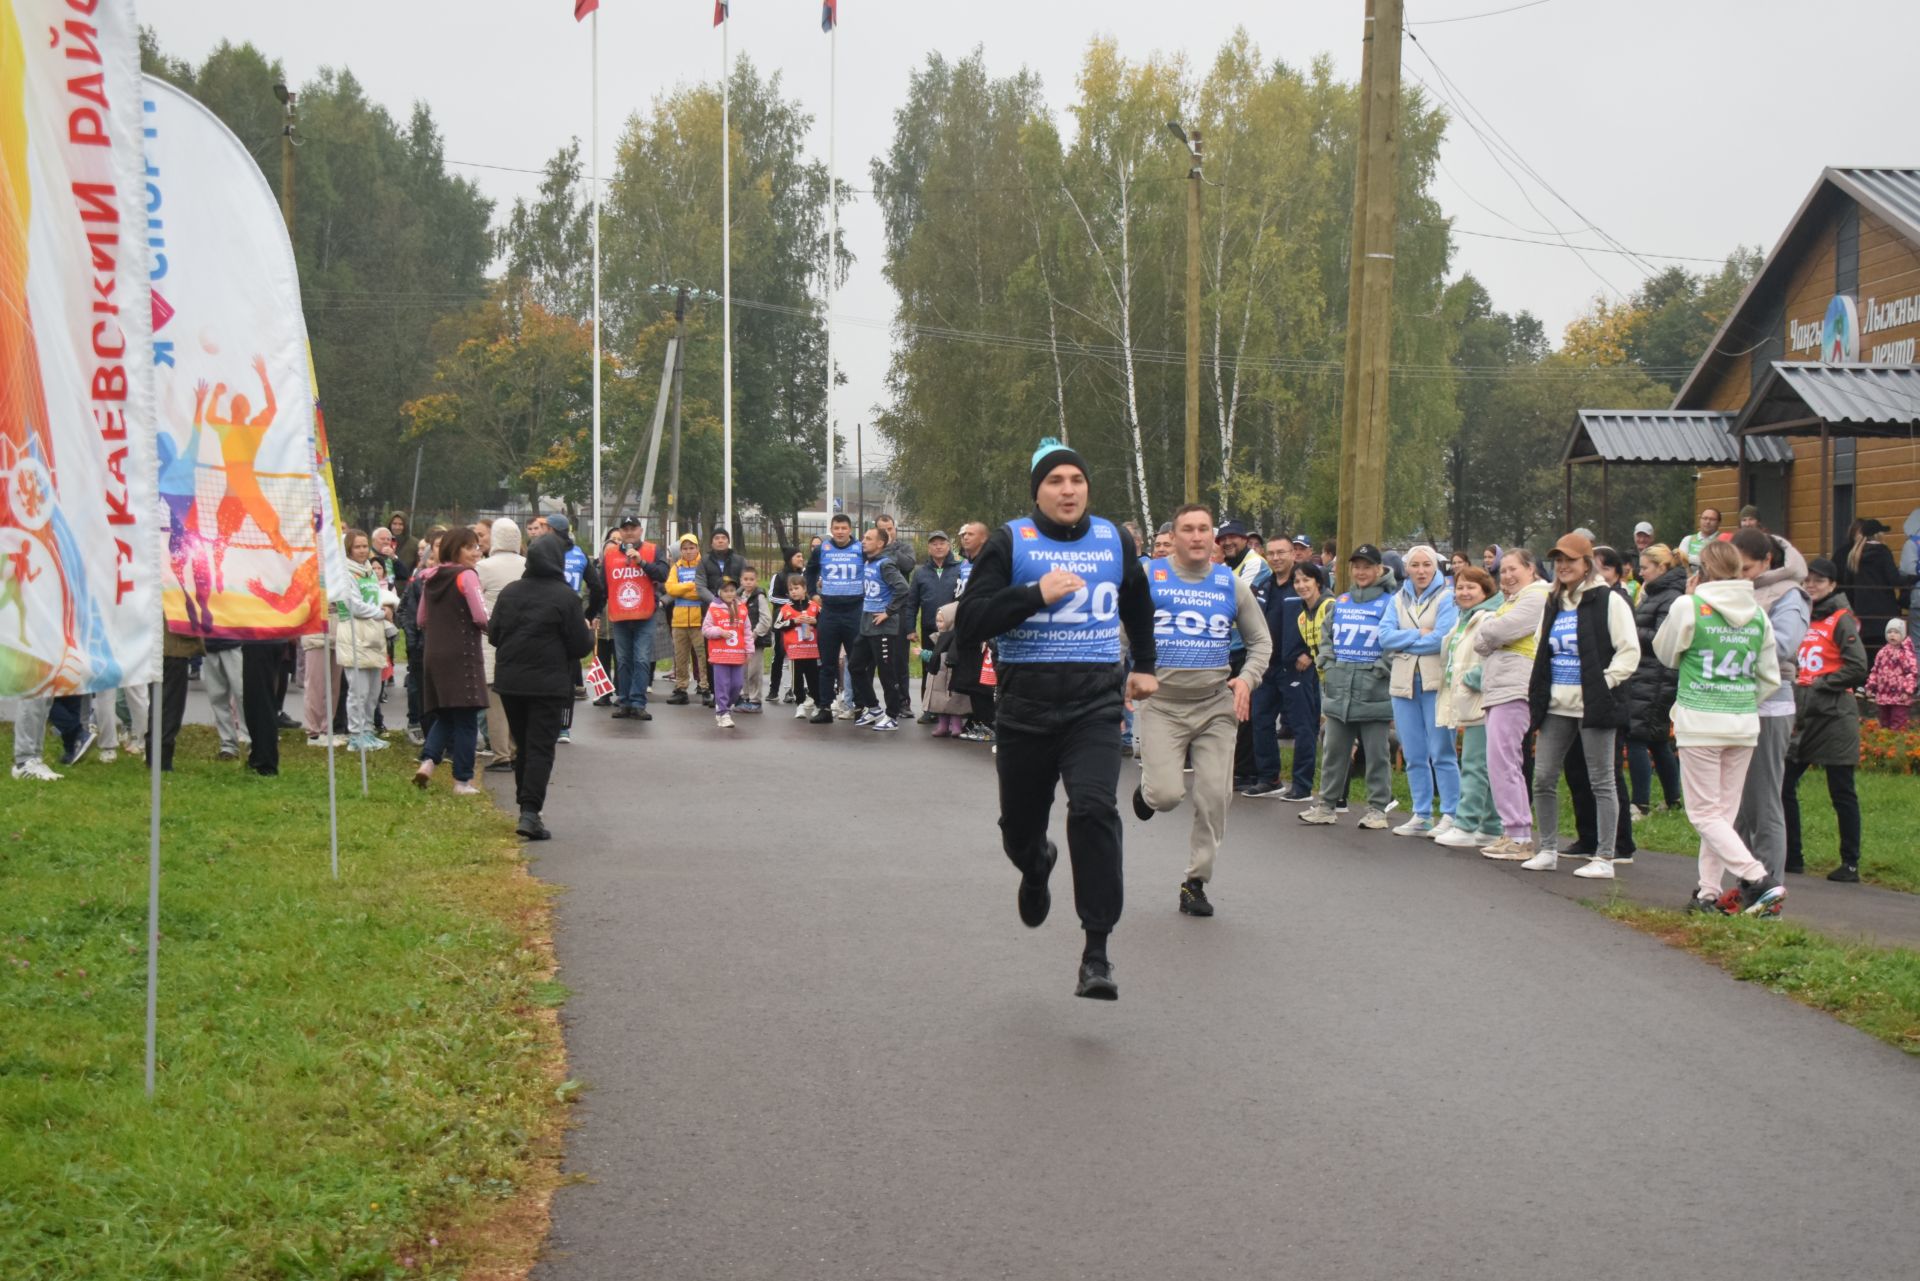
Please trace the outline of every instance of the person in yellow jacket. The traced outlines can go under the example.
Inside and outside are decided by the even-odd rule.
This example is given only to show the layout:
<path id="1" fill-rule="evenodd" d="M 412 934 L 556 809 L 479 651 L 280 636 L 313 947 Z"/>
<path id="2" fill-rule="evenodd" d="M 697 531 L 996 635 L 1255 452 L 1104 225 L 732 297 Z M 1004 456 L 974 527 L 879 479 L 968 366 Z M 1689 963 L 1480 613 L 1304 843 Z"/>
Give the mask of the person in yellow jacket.
<path id="1" fill-rule="evenodd" d="M 690 533 L 680 536 L 677 559 L 668 567 L 664 588 L 671 605 L 670 624 L 674 658 L 673 673 L 674 691 L 667 701 L 670 705 L 684 705 L 690 702 L 687 690 L 690 670 L 703 703 L 711 701 L 708 666 L 701 630 L 705 609 L 713 598 L 700 573 L 700 549 L 697 537 Z"/>

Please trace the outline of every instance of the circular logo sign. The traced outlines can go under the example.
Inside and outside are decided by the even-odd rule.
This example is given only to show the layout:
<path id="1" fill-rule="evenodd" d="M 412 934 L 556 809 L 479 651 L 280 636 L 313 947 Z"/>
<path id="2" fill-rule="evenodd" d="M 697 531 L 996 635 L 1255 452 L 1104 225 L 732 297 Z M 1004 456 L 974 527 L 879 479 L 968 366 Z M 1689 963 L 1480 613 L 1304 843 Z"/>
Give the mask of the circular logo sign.
<path id="1" fill-rule="evenodd" d="M 1850 295 L 1837 295 L 1830 301 L 1822 326 L 1821 359 L 1827 363 L 1856 363 L 1859 358 L 1859 327 L 1856 306 Z"/>

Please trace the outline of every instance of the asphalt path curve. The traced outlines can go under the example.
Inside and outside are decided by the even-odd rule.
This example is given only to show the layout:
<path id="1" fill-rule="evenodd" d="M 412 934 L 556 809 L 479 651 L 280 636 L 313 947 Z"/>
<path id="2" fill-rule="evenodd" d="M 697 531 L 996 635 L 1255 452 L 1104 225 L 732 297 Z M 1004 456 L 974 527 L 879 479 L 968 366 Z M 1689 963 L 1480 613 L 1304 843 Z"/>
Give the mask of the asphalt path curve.
<path id="1" fill-rule="evenodd" d="M 984 746 L 795 721 L 785 705 L 720 732 L 702 707 L 665 707 L 656 693 L 652 723 L 616 722 L 582 704 L 545 813 L 556 839 L 533 848 L 536 874 L 563 887 L 556 930 L 571 1073 L 585 1082 L 548 1241 L 535 1281 L 643 1278 L 1423 1278 L 1900 1278 L 1920 1276 L 1920 1061 L 1539 888 L 1542 877 L 1390 834 L 1302 826 L 1284 803 L 1236 800 L 1216 872 L 1213 920 L 1177 914 L 1189 812 L 1125 821 L 1128 907 L 1111 943 L 1122 999 L 1111 1005 L 1071 997 L 1080 939 L 1062 866 L 1051 920 L 1031 932 L 1015 916 L 1016 875 L 999 850 L 993 761 Z"/>

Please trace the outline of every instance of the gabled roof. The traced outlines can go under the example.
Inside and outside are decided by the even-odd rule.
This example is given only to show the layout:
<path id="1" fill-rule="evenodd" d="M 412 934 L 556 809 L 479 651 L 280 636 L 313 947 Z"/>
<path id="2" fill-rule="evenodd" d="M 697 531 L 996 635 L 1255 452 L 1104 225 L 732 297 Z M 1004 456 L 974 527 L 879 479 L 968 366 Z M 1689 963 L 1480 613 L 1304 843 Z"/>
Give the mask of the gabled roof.
<path id="1" fill-rule="evenodd" d="M 1769 438 L 1782 444 L 1781 436 L 1818 434 L 1823 426 L 1841 436 L 1910 436 L 1920 424 L 1920 367 L 1865 364 L 1821 364 L 1809 362 L 1771 362 L 1770 372 L 1733 427 L 1754 442 Z"/>
<path id="2" fill-rule="evenodd" d="M 1730 359 L 1753 348 L 1767 336 L 1756 331 L 1755 319 L 1747 314 L 1754 299 L 1780 284 L 1804 242 L 1814 233 L 1815 215 L 1824 214 L 1835 200 L 1850 199 L 1876 214 L 1907 239 L 1920 246 L 1920 168 L 1831 168 L 1824 170 L 1779 239 L 1676 396 L 1672 406 L 1677 410 L 1693 408 L 1695 397 L 1704 392 L 1712 377 Z"/>
<path id="3" fill-rule="evenodd" d="M 1621 464 L 1656 464 L 1735 465 L 1738 461 L 1733 433 L 1734 415 L 1728 413 L 1664 410 L 1579 410 L 1561 463 L 1580 461 L 1602 461 Z M 1781 463 L 1793 460 L 1792 447 L 1784 440 L 1758 435 L 1747 442 L 1747 462 Z"/>

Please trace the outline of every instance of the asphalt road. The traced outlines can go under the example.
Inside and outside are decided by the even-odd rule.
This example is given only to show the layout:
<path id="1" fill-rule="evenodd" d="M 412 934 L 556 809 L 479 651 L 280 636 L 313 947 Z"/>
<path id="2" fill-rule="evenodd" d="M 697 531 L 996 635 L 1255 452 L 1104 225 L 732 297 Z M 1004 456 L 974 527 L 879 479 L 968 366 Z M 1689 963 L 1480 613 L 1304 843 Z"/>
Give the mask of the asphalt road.
<path id="1" fill-rule="evenodd" d="M 1920 1253 L 1920 1061 L 1538 888 L 1539 877 L 1389 835 L 1300 827 L 1289 805 L 1237 801 L 1213 891 L 1220 915 L 1204 922 L 1176 914 L 1187 812 L 1127 824 L 1129 909 L 1112 941 L 1122 1000 L 1110 1005 L 1071 997 L 1079 939 L 1063 874 L 1050 922 L 1028 932 L 1014 914 L 1015 875 L 998 849 L 992 762 L 982 747 L 762 716 L 726 736 L 702 709 L 657 706 L 651 724 L 611 723 L 584 709 L 546 812 L 557 839 L 536 849 L 536 872 L 562 886 L 557 937 L 572 1074 L 587 1081 L 567 1168 L 585 1181 L 560 1189 L 539 1281 L 615 1278 L 1727 1277 L 1913 1278 Z"/>

